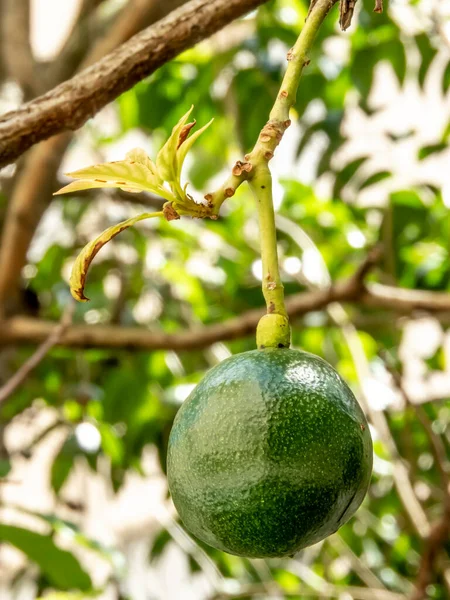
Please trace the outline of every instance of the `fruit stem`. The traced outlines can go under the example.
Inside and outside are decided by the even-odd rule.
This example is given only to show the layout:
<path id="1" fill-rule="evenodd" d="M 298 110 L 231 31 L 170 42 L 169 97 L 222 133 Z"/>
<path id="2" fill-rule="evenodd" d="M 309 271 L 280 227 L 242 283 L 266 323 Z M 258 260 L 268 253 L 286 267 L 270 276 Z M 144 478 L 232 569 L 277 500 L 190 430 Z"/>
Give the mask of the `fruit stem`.
<path id="1" fill-rule="evenodd" d="M 286 308 L 284 302 L 284 290 L 279 271 L 275 219 L 272 196 L 272 179 L 270 171 L 267 165 L 260 165 L 249 183 L 256 199 L 259 219 L 262 266 L 262 290 L 266 302 L 268 314 L 280 314 L 287 317 Z"/>
<path id="2" fill-rule="evenodd" d="M 268 164 L 290 123 L 289 116 L 290 109 L 295 102 L 300 79 L 303 69 L 309 62 L 307 55 L 312 45 L 321 24 L 336 0 L 312 0 L 307 20 L 294 46 L 287 55 L 288 66 L 268 121 L 262 130 L 252 152 L 244 157 L 251 167 L 248 171 L 248 181 L 257 201 L 260 229 L 262 268 L 262 289 L 267 307 L 267 314 L 259 321 L 257 329 L 257 348 L 277 347 L 281 348 L 290 346 L 290 328 L 284 300 L 284 288 L 280 277 L 277 252 L 276 232 L 272 193 L 272 178 Z"/>

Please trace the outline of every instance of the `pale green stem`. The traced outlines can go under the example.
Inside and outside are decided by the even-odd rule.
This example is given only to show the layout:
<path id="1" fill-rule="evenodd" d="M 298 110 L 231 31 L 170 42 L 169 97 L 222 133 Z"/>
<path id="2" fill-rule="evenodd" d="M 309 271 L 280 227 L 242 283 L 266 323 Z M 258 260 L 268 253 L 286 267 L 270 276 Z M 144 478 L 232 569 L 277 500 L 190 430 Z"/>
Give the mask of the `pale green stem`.
<path id="1" fill-rule="evenodd" d="M 205 196 L 209 203 L 213 215 L 218 215 L 222 203 L 229 197 L 233 195 L 238 187 L 245 181 L 254 178 L 259 165 L 268 163 L 280 141 L 285 131 L 290 125 L 289 115 L 290 109 L 295 102 L 300 79 L 304 66 L 308 64 L 308 55 L 320 26 L 329 11 L 338 0 L 313 0 L 313 5 L 303 28 L 294 46 L 288 53 L 288 65 L 278 94 L 270 114 L 268 122 L 263 129 L 251 154 L 245 156 L 245 160 L 252 165 L 251 170 L 239 169 L 239 161 L 235 166 L 233 173 L 224 185 L 215 192 Z"/>
<path id="2" fill-rule="evenodd" d="M 263 165 L 249 182 L 251 188 L 257 202 L 259 221 L 261 245 L 262 273 L 262 289 L 266 304 L 268 313 L 273 315 L 273 313 L 287 316 L 284 300 L 284 290 L 279 271 L 275 222 L 272 193 L 272 179 L 270 171 L 267 165 Z"/>
<path id="3" fill-rule="evenodd" d="M 289 347 L 290 331 L 284 299 L 284 290 L 279 271 L 275 219 L 272 194 L 272 179 L 268 164 L 285 131 L 290 124 L 289 111 L 295 101 L 300 78 L 304 66 L 308 63 L 307 54 L 313 43 L 320 25 L 336 0 L 316 0 L 307 19 L 304 27 L 295 45 L 288 53 L 288 66 L 278 95 L 269 118 L 260 135 L 251 154 L 245 157 L 252 167 L 249 173 L 248 180 L 257 202 L 260 226 L 262 266 L 262 289 L 267 308 L 267 315 L 260 320 L 257 330 L 257 348 L 277 347 Z"/>
<path id="4" fill-rule="evenodd" d="M 295 102 L 300 79 L 304 67 L 309 63 L 308 54 L 313 44 L 318 31 L 323 21 L 334 4 L 338 0 L 316 0 L 307 18 L 304 26 L 295 44 L 288 54 L 288 66 L 283 79 L 278 96 L 268 119 L 276 121 L 284 121 L 289 119 L 289 111 Z"/>

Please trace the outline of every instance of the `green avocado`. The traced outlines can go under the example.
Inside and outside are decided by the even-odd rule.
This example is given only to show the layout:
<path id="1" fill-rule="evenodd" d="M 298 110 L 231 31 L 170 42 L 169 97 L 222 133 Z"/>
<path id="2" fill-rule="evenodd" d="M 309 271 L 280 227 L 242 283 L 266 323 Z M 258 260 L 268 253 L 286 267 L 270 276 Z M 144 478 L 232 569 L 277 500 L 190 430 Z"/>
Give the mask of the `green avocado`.
<path id="1" fill-rule="evenodd" d="M 232 554 L 249 557 L 278 557 L 290 555 L 331 535 L 354 514 L 366 494 L 372 470 L 372 442 L 366 418 L 350 389 L 333 368 L 321 358 L 305 352 L 287 349 L 268 349 L 246 352 L 229 358 L 210 370 L 184 403 L 176 416 L 169 440 L 168 457 L 168 482 L 173 501 L 186 528 L 209 545 Z"/>

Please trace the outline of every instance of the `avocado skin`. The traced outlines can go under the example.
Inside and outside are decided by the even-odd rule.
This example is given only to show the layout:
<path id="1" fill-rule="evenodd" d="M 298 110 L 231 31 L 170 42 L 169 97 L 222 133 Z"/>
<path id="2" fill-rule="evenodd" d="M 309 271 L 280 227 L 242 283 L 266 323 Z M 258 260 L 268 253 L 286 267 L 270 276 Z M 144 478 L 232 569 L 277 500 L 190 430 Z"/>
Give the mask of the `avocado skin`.
<path id="1" fill-rule="evenodd" d="M 366 494 L 372 470 L 372 442 L 366 418 L 350 389 L 333 368 L 321 358 L 303 351 L 284 349 L 267 349 L 247 352 L 230 357 L 209 371 L 183 404 L 176 416 L 169 440 L 168 457 L 168 482 L 173 501 L 186 528 L 209 545 L 232 554 L 249 557 L 278 557 L 290 555 L 331 535 L 354 514 Z"/>

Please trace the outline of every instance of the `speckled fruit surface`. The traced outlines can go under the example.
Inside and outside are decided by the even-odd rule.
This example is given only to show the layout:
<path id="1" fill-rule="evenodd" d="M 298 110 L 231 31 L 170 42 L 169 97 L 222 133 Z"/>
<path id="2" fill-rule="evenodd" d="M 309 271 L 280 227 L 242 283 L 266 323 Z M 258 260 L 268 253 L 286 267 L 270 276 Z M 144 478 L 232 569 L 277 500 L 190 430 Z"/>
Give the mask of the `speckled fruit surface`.
<path id="1" fill-rule="evenodd" d="M 248 352 L 233 356 L 210 370 L 184 403 L 177 414 L 170 437 L 168 455 L 168 479 L 173 501 L 187 529 L 206 543 L 230 553 L 250 557 L 272 557 L 289 555 L 332 534 L 354 514 L 365 496 L 372 469 L 372 443 L 366 419 L 352 392 L 332 367 L 319 357 L 301 351 L 284 349 L 268 349 Z"/>

